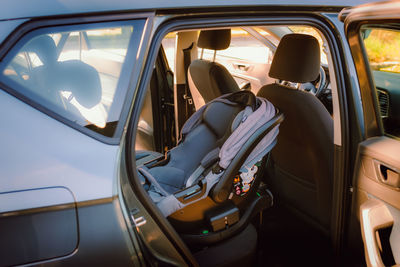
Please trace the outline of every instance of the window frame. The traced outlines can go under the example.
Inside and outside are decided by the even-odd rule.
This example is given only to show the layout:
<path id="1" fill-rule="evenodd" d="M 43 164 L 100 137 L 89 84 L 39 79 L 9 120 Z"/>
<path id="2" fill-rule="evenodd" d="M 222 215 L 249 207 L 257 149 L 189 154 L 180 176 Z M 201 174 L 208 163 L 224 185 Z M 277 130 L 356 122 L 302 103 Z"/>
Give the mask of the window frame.
<path id="1" fill-rule="evenodd" d="M 70 26 L 79 31 L 80 24 L 82 29 L 91 29 L 131 25 L 138 30 L 137 34 L 133 33 L 127 48 L 127 52 L 117 85 L 116 92 L 121 92 L 126 96 L 122 97 L 122 105 L 118 122 L 112 137 L 108 137 L 74 122 L 57 113 L 52 109 L 25 95 L 21 89 L 12 85 L 16 84 L 7 83 L 0 79 L 0 89 L 15 97 L 34 108 L 54 119 L 78 131 L 103 143 L 111 145 L 116 145 L 120 143 L 131 108 L 131 104 L 135 94 L 145 50 L 143 45 L 149 38 L 150 28 L 154 13 L 117 14 L 100 16 L 92 16 L 88 15 L 69 18 L 61 18 L 37 19 L 31 20 L 21 25 L 12 32 L 0 45 L 0 64 L 1 68 L 6 67 L 8 63 L 20 50 L 27 40 L 29 41 L 31 36 L 37 36 L 55 29 Z M 126 88 L 118 88 L 122 86 Z"/>
<path id="2" fill-rule="evenodd" d="M 396 140 L 400 140 L 400 137 L 393 135 L 389 132 L 386 131 L 384 125 L 383 120 L 381 116 L 380 109 L 380 105 L 378 97 L 378 90 L 388 93 L 387 91 L 382 88 L 378 87 L 375 81 L 375 77 L 372 70 L 368 54 L 366 49 L 365 42 L 362 38 L 361 33 L 363 26 L 372 27 L 375 29 L 391 30 L 395 30 L 400 33 L 400 21 L 395 22 L 393 21 L 382 21 L 378 23 L 374 21 L 366 21 L 359 24 L 357 28 L 359 37 L 359 43 L 358 45 L 364 59 L 365 68 L 366 73 L 369 77 L 368 82 L 369 80 L 369 89 L 371 90 L 371 94 L 373 98 L 373 102 L 375 110 L 377 123 L 382 136 L 383 135 Z M 396 74 L 400 76 L 400 73 L 396 73 Z"/>
<path id="3" fill-rule="evenodd" d="M 368 56 L 366 52 L 360 32 L 363 25 L 377 25 L 384 24 L 399 23 L 399 21 L 391 19 L 365 20 L 361 21 L 362 17 L 353 18 L 349 17 L 345 19 L 346 29 L 346 34 L 350 47 L 357 74 L 357 78 L 360 85 L 360 90 L 362 102 L 362 107 L 364 116 L 365 134 L 365 139 L 377 136 L 387 136 L 398 140 L 400 139 L 389 134 L 385 133 L 382 120 L 380 116 L 379 104 L 373 74 L 370 68 Z"/>

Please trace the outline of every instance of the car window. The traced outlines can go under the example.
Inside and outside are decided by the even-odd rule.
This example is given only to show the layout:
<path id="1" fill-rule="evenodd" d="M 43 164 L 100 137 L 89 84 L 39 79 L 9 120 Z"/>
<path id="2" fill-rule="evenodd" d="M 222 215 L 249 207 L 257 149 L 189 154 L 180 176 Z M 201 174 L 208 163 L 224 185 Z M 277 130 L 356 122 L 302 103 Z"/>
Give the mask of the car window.
<path id="1" fill-rule="evenodd" d="M 250 62 L 263 63 L 270 63 L 272 57 L 270 49 L 256 39 L 246 31 L 240 28 L 231 28 L 231 41 L 230 45 L 227 49 L 218 51 L 216 58 L 216 62 L 221 61 L 221 64 L 223 64 L 226 58 L 238 59 Z"/>
<path id="2" fill-rule="evenodd" d="M 107 136 L 112 137 L 119 119 L 127 87 L 121 85 L 121 80 L 126 79 L 123 75 L 129 51 L 132 55 L 135 45 L 132 36 L 141 34 L 141 22 L 115 22 L 92 25 L 82 25 L 58 27 L 38 30 L 24 37 L 11 53 L 2 65 L 1 76 L 7 85 L 35 102 L 68 120 Z M 129 57 L 132 67 L 132 61 L 136 57 Z"/>
<path id="3" fill-rule="evenodd" d="M 361 29 L 361 37 L 363 41 L 365 51 L 368 57 L 369 64 L 372 73 L 377 95 L 380 114 L 384 127 L 385 133 L 399 137 L 400 137 L 400 31 L 398 30 L 364 25 Z"/>
<path id="4" fill-rule="evenodd" d="M 162 43 L 168 63 L 169 66 L 171 70 L 174 70 L 175 64 L 175 52 L 176 40 L 177 32 L 170 32 L 163 38 Z"/>
<path id="5" fill-rule="evenodd" d="M 260 87 L 268 82 L 268 75 L 267 75 L 272 59 L 272 51 L 264 44 L 244 29 L 240 28 L 231 28 L 231 39 L 230 46 L 226 49 L 217 51 L 216 54 L 215 61 L 225 67 L 231 74 L 240 88 L 250 90 L 255 93 L 257 93 Z M 214 54 L 213 50 L 204 49 L 203 54 L 203 58 L 209 60 L 213 60 Z M 201 56 L 202 50 L 199 48 L 199 59 Z"/>

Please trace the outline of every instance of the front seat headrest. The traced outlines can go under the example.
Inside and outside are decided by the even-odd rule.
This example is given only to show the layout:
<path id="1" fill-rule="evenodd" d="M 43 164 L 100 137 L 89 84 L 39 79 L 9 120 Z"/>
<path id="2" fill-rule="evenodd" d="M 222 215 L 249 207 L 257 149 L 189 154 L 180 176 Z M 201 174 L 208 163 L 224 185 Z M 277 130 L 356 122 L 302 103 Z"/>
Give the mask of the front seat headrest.
<path id="1" fill-rule="evenodd" d="M 316 38 L 312 36 L 303 34 L 288 34 L 282 38 L 276 50 L 269 73 L 269 76 L 273 78 L 298 83 L 304 83 L 313 81 L 318 78 L 320 67 L 320 49 L 319 44 Z"/>
<path id="2" fill-rule="evenodd" d="M 198 40 L 197 46 L 201 48 L 215 50 L 223 50 L 228 48 L 230 44 L 231 38 L 231 30 L 229 29 L 223 29 L 221 30 L 202 30 L 200 33 Z"/>

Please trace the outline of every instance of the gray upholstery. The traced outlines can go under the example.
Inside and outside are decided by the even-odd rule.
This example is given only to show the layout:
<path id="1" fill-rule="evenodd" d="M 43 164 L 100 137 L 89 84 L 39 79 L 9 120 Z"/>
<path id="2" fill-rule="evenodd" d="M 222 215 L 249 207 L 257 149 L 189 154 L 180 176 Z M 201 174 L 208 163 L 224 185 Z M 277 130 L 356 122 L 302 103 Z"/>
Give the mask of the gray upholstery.
<path id="1" fill-rule="evenodd" d="M 225 29 L 221 30 L 202 30 L 199 35 L 197 46 L 201 48 L 215 50 L 223 50 L 228 48 L 230 44 L 231 38 L 231 30 L 229 29 Z"/>
<path id="2" fill-rule="evenodd" d="M 170 159 L 167 165 L 151 168 L 149 171 L 156 179 L 161 186 L 169 193 L 173 193 L 184 187 L 186 181 L 189 177 L 199 165 L 203 158 L 211 151 L 223 143 L 230 134 L 230 126 L 236 115 L 240 109 L 236 106 L 232 106 L 222 103 L 217 102 L 212 104 L 203 112 L 203 122 L 197 126 L 186 135 L 184 141 L 170 151 Z"/>
<path id="3" fill-rule="evenodd" d="M 211 105 L 204 111 L 203 116 L 203 121 L 208 127 L 217 137 L 219 139 L 223 138 L 226 134 L 230 135 L 230 125 L 232 118 L 233 120 L 232 113 L 233 111 L 236 115 L 236 109 L 232 109 L 232 106 L 220 102 L 216 102 Z M 229 122 L 229 124 L 226 123 Z"/>
<path id="4" fill-rule="evenodd" d="M 191 91 L 196 90 L 199 92 L 205 103 L 207 103 L 212 100 L 224 94 L 235 92 L 240 90 L 236 82 L 232 76 L 226 68 L 222 65 L 218 63 L 199 59 L 201 60 L 194 60 L 190 65 L 188 70 L 189 84 Z"/>
<path id="5" fill-rule="evenodd" d="M 288 34 L 282 38 L 276 51 L 273 59 L 269 73 L 270 77 L 282 80 L 298 83 L 304 83 L 316 80 L 319 74 L 320 60 L 320 52 L 318 40 L 311 35 L 297 34 Z"/>
<path id="6" fill-rule="evenodd" d="M 204 216 L 203 212 L 213 206 L 226 201 L 231 193 L 231 188 L 234 177 L 240 172 L 244 181 L 252 182 L 255 173 L 249 170 L 257 171 L 254 165 L 263 160 L 275 145 L 277 136 L 279 131 L 278 127 L 283 118 L 283 114 L 276 114 L 276 109 L 269 101 L 263 98 L 257 98 L 249 91 L 240 91 L 235 93 L 219 97 L 201 108 L 192 115 L 182 128 L 181 141 L 178 146 L 171 150 L 165 160 L 147 164 L 143 167 L 139 166 L 138 171 L 147 178 L 150 186 L 147 192 L 166 218 L 180 210 L 178 217 L 185 221 L 199 220 L 199 216 Z M 199 214 L 193 217 L 189 214 L 185 215 L 184 208 L 191 206 L 200 208 Z M 234 128 L 231 126 L 238 116 L 241 118 L 241 123 Z M 235 204 L 245 200 L 240 197 Z M 238 186 L 236 194 L 240 191 Z M 247 189 L 251 189 L 249 183 Z"/>
<path id="7" fill-rule="evenodd" d="M 218 63 L 209 61 L 207 60 L 200 59 L 192 61 L 188 69 L 188 79 L 189 87 L 197 110 L 198 108 L 204 104 L 224 94 L 235 92 L 241 90 L 240 89 L 230 73 L 224 66 Z M 217 50 L 226 49 L 230 43 L 230 30 L 210 30 L 208 31 L 201 31 L 199 37 L 197 46 L 203 48 Z"/>
<path id="8" fill-rule="evenodd" d="M 158 152 L 154 151 L 136 150 L 138 151 L 135 151 L 136 156 L 135 158 L 137 167 L 138 166 L 142 165 L 145 163 L 155 159 L 163 156 L 164 155 Z"/>
<path id="9" fill-rule="evenodd" d="M 277 84 L 262 86 L 257 95 L 266 98 L 285 114 L 285 120 L 281 125 L 277 145 L 272 151 L 268 171 L 268 180 L 278 200 L 291 207 L 316 222 L 328 232 L 330 223 L 331 213 L 333 174 L 333 120 L 323 104 L 314 96 L 308 93 Z M 319 66 L 319 47 L 316 42 L 309 42 L 310 37 L 305 35 L 295 35 L 295 38 L 285 38 L 285 42 L 278 45 L 277 52 L 280 57 L 275 56 L 271 70 L 279 73 L 278 77 L 292 82 L 309 81 L 316 78 L 313 73 L 318 72 Z M 283 51 L 289 55 L 302 54 L 304 50 L 314 61 L 318 56 L 318 61 L 312 66 L 306 66 L 311 61 L 301 56 L 303 62 L 288 62 L 286 56 L 282 56 Z M 279 72 L 273 65 L 279 64 Z M 299 60 L 300 56 L 291 58 Z M 292 64 L 285 68 L 284 64 Z M 299 54 L 299 47 L 303 48 Z M 277 61 L 282 58 L 282 62 Z"/>

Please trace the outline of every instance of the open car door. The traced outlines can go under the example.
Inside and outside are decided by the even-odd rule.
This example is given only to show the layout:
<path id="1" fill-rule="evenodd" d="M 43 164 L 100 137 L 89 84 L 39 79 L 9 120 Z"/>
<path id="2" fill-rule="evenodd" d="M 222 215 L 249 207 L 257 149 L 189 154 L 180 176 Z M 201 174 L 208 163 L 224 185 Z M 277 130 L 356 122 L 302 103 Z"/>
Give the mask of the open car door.
<path id="1" fill-rule="evenodd" d="M 356 67 L 360 86 L 364 119 L 365 135 L 364 141 L 359 144 L 358 149 L 353 184 L 352 214 L 357 218 L 363 241 L 366 262 L 367 266 L 389 266 L 400 264 L 400 103 L 400 2 L 383 2 L 370 4 L 343 10 L 340 15 L 341 20 L 344 21 L 346 33 Z"/>

